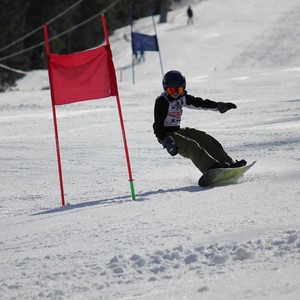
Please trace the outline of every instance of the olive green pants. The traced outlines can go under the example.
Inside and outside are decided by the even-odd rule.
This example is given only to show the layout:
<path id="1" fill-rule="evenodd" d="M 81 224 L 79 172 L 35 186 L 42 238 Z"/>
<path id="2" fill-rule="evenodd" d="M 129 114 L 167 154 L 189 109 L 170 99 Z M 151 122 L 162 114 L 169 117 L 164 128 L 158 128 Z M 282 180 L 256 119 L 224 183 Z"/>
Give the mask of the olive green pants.
<path id="1" fill-rule="evenodd" d="M 202 173 L 206 172 L 209 168 L 218 162 L 224 162 L 233 163 L 234 161 L 225 151 L 220 143 L 216 139 L 202 131 L 197 130 L 192 128 L 183 128 L 176 132 L 171 132 L 167 134 L 173 137 L 175 143 L 178 149 L 178 153 L 183 157 L 191 159 L 194 164 Z"/>

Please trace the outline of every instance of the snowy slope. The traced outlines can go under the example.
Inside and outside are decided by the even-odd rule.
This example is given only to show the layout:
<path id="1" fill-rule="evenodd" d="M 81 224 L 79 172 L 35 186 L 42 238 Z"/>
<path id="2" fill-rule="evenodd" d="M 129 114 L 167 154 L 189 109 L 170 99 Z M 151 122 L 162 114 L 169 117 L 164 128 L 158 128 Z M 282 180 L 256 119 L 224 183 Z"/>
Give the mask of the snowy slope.
<path id="1" fill-rule="evenodd" d="M 130 191 L 115 98 L 83 102 L 57 108 L 64 181 L 67 206 L 61 208 L 50 98 L 46 71 L 34 71 L 18 82 L 16 90 L 0 94 L 0 157 L 1 161 L 0 224 L 0 299 L 230 299 L 297 300 L 300 294 L 300 209 L 299 205 L 300 151 L 300 93 L 299 89 L 300 71 L 300 4 L 298 0 L 226 0 L 193 1 L 195 20 L 194 26 L 186 26 L 185 6 L 174 9 L 168 16 L 168 24 L 156 24 L 165 71 L 179 68 L 187 77 L 187 89 L 192 94 L 218 101 L 233 101 L 239 108 L 222 115 L 217 112 L 185 110 L 182 125 L 199 128 L 215 136 L 232 157 L 249 161 L 257 160 L 257 164 L 236 184 L 204 189 L 196 186 L 200 174 L 190 161 L 178 156 L 171 158 L 157 142 L 152 131 L 154 98 L 161 92 L 161 72 L 157 53 L 146 53 L 146 61 L 136 66 L 136 84 L 132 85 L 130 43 L 123 38 L 131 32 L 128 27 L 117 30 L 111 38 L 112 47 L 117 74 L 137 199 L 132 202 Z M 135 29 L 141 32 L 153 34 L 151 17 L 136 22 Z"/>

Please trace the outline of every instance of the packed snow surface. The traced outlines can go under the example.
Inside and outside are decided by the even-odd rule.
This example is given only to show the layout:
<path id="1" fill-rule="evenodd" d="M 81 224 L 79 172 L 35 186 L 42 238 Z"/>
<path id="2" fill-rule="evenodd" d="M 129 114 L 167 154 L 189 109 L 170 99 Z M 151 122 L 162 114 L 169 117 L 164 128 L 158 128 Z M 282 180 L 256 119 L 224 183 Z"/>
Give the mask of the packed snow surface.
<path id="1" fill-rule="evenodd" d="M 186 75 L 188 93 L 217 101 L 232 101 L 238 108 L 221 115 L 213 111 L 184 110 L 182 126 L 194 127 L 207 132 L 217 138 L 233 158 L 258 162 L 237 182 L 209 188 L 201 188 L 196 184 L 201 174 L 190 161 L 179 156 L 171 157 L 156 140 L 152 130 L 154 100 L 161 92 L 162 73 L 157 52 L 146 52 L 146 61 L 135 66 L 135 84 L 132 83 L 130 36 L 130 27 L 117 30 L 110 38 L 118 82 L 137 200 L 132 201 L 116 102 L 113 97 L 57 107 L 57 113 L 65 192 L 66 206 L 61 206 L 50 95 L 47 71 L 33 71 L 19 81 L 14 90 L 0 94 L 0 157 L 1 161 L 0 222 L 0 299 L 214 299 L 300 300 L 300 133 L 300 0 L 209 0 L 186 2 L 169 13 L 167 24 L 156 24 L 164 71 L 177 68 Z M 134 23 L 134 30 L 153 35 L 152 18 L 145 18 Z M 190 2 L 194 11 L 194 25 L 187 25 L 186 9 Z"/>

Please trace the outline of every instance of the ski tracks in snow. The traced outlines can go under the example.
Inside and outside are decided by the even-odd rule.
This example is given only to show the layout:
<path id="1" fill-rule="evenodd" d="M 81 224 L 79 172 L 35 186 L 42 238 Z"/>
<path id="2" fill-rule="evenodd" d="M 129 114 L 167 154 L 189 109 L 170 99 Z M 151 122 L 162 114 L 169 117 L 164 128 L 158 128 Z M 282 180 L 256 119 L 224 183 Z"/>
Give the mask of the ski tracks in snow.
<path id="1" fill-rule="evenodd" d="M 233 270 L 242 269 L 259 269 L 264 264 L 264 271 L 279 271 L 282 266 L 289 265 L 296 261 L 300 261 L 300 231 L 290 230 L 271 236 L 255 240 L 249 240 L 244 243 L 238 242 L 232 242 L 212 243 L 207 245 L 201 244 L 193 247 L 180 245 L 172 248 L 160 249 L 147 253 L 118 253 L 106 261 L 100 258 L 103 249 L 95 250 L 79 251 L 64 255 L 56 253 L 38 257 L 36 254 L 33 258 L 29 253 L 22 258 L 18 258 L 11 262 L 11 267 L 19 270 L 18 276 L 15 272 L 16 277 L 3 278 L 0 283 L 0 291 L 2 295 L 8 295 L 12 292 L 18 299 L 38 299 L 42 298 L 59 299 L 67 299 L 77 294 L 78 297 L 88 291 L 91 294 L 98 295 L 98 299 L 126 298 L 129 291 L 135 290 L 137 298 L 143 295 L 154 296 L 156 292 L 153 286 L 157 283 L 159 289 L 176 281 L 189 277 L 194 281 L 198 281 L 199 289 L 195 292 L 204 293 L 210 290 L 210 285 L 215 283 L 216 279 L 222 280 L 222 275 L 229 274 Z M 33 291 L 25 287 L 32 284 L 34 280 L 37 288 Z M 147 283 L 151 283 L 151 290 L 147 290 Z M 173 289 L 180 291 L 180 285 Z"/>

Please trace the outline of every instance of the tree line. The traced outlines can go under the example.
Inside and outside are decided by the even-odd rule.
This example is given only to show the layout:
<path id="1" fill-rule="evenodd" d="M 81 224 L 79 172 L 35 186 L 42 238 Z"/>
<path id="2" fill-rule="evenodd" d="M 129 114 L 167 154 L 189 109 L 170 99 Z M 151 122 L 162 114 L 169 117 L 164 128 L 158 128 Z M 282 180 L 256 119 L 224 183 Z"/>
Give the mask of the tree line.
<path id="1" fill-rule="evenodd" d="M 32 34 L 16 43 L 14 42 L 34 31 L 63 12 L 76 3 L 74 0 L 4 0 L 0 0 L 0 26 L 1 30 L 0 41 L 0 91 L 13 84 L 20 74 L 4 69 L 2 65 L 25 71 L 45 68 L 45 61 L 44 36 L 43 27 Z M 79 24 L 105 9 L 109 8 L 105 13 L 110 35 L 115 29 L 129 24 L 130 20 L 130 6 L 132 9 L 134 18 L 137 19 L 148 16 L 160 14 L 160 23 L 166 22 L 167 12 L 171 4 L 171 0 L 145 0 L 141 1 L 131 0 L 121 0 L 114 6 L 115 0 L 83 0 L 75 7 L 62 16 L 49 24 L 48 29 L 50 38 L 71 28 Z M 85 50 L 85 49 L 97 46 L 104 38 L 103 30 L 100 18 L 96 18 L 56 39 L 51 42 L 51 52 L 62 54 Z M 10 55 L 40 44 L 40 46 L 21 54 L 12 57 L 4 58 Z M 15 43 L 6 49 L 4 48 L 13 43 Z"/>

